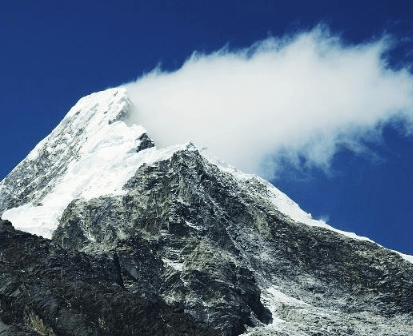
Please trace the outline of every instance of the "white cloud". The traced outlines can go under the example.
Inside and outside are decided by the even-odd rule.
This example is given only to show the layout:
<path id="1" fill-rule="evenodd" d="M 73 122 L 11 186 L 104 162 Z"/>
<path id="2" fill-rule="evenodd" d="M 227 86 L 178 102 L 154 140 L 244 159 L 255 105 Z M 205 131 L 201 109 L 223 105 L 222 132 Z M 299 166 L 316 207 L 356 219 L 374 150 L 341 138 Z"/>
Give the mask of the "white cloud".
<path id="1" fill-rule="evenodd" d="M 346 45 L 337 37 L 318 27 L 311 31 L 284 38 L 268 38 L 248 48 L 234 51 L 225 48 L 209 55 L 194 53 L 178 71 L 167 72 L 157 69 L 126 86 L 137 108 L 135 120 L 144 126 L 160 147 L 192 141 L 199 147 L 206 147 L 215 155 L 247 172 L 253 172 L 270 177 L 280 168 L 281 159 L 296 163 L 304 161 L 306 165 L 328 169 L 331 160 L 338 148 L 343 145 L 359 153 L 364 151 L 363 141 L 378 139 L 383 125 L 396 119 L 403 121 L 408 128 L 412 128 L 413 112 L 413 77 L 407 69 L 393 70 L 388 67 L 384 56 L 391 47 L 391 40 L 386 38 L 358 45 Z"/>

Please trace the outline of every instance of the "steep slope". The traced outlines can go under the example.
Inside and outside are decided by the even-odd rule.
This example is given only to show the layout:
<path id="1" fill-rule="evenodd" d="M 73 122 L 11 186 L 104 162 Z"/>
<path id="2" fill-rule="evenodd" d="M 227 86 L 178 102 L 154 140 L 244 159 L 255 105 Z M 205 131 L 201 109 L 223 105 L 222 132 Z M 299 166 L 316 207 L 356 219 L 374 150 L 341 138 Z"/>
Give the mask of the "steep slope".
<path id="1" fill-rule="evenodd" d="M 251 333 L 258 336 L 265 330 L 282 332 L 286 335 L 306 334 L 311 335 L 324 334 L 345 335 L 353 332 L 358 335 L 413 335 L 413 325 L 410 318 L 413 310 L 413 265 L 394 252 L 389 251 L 368 240 L 356 239 L 323 227 L 306 225 L 295 221 L 278 210 L 273 200 L 276 195 L 270 187 L 254 176 L 246 176 L 242 179 L 220 169 L 203 158 L 195 148 L 175 152 L 170 159 L 141 166 L 124 187 L 128 194 L 116 196 L 105 196 L 88 201 L 74 200 L 64 212 L 60 225 L 52 239 L 66 248 L 85 251 L 92 254 L 113 251 L 118 254 L 121 265 L 134 280 L 129 286 L 159 294 L 171 305 L 181 307 L 196 319 L 230 335 L 244 333 L 244 326 L 256 326 Z M 129 244 L 137 237 L 148 246 L 145 253 L 138 253 Z M 144 260 L 163 260 L 154 268 L 152 263 L 145 267 L 141 259 L 144 254 Z"/>
<path id="2" fill-rule="evenodd" d="M 133 107 L 124 89 L 110 89 L 83 98 L 71 109 L 59 125 L 43 140 L 33 150 L 0 184 L 0 213 L 9 210 L 3 217 L 12 220 L 15 227 L 50 238 L 58 224 L 58 220 L 66 206 L 73 198 L 82 197 L 86 199 L 104 194 L 120 192 L 122 186 L 142 162 L 154 160 L 168 154 L 168 150 L 141 154 L 138 150 L 153 147 L 153 142 L 149 141 L 143 127 L 128 123 L 128 116 L 132 111 Z"/>
<path id="3" fill-rule="evenodd" d="M 125 335 L 176 335 L 218 335 L 218 333 L 198 324 L 181 310 L 169 307 L 158 297 L 146 297 L 140 293 L 132 293 L 124 289 L 118 266 L 113 259 L 95 257 L 74 251 L 69 252 L 54 244 L 49 240 L 34 236 L 30 234 L 15 230 L 9 222 L 0 220 L 0 248 L 1 252 L 0 295 L 0 335 L 5 336 L 27 335 L 70 336 Z"/>
<path id="4" fill-rule="evenodd" d="M 55 130 L 35 148 L 33 152 L 0 183 L 0 212 L 18 228 L 50 238 L 62 254 L 78 254 L 116 267 L 113 274 L 102 275 L 114 301 L 120 292 L 129 293 L 132 301 L 122 296 L 131 306 L 135 297 L 144 297 L 153 302 L 162 302 L 166 310 L 175 309 L 199 326 L 205 325 L 224 335 L 238 335 L 242 333 L 253 335 L 413 335 L 413 265 L 406 256 L 387 250 L 367 239 L 334 229 L 323 222 L 314 220 L 285 195 L 265 181 L 255 176 L 244 174 L 200 152 L 191 143 L 158 150 L 143 128 L 130 122 L 128 116 L 134 109 L 124 89 L 112 89 L 84 98 L 73 108 Z M 112 290 L 108 283 L 116 275 L 119 288 Z M 58 280 L 53 291 L 58 292 L 63 289 Z M 10 292 L 0 292 L 0 296 L 9 298 Z M 30 284 L 32 270 L 27 269 Z M 95 298 L 87 297 L 93 305 Z M 42 318 L 50 320 L 47 312 Z"/>

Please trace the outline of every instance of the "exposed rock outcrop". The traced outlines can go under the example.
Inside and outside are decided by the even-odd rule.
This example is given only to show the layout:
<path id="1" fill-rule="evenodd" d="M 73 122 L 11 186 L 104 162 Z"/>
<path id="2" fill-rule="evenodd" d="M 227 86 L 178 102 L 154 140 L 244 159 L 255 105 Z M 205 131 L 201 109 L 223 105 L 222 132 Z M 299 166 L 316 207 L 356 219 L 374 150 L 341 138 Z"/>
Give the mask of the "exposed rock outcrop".
<path id="1" fill-rule="evenodd" d="M 133 291 L 124 289 L 119 266 L 114 258 L 93 256 L 73 251 L 69 252 L 54 244 L 50 240 L 31 235 L 14 229 L 10 222 L 0 220 L 0 335 L 20 335 L 24 336 L 45 335 L 53 336 L 132 335 L 219 335 L 199 324 L 185 314 L 182 309 L 170 307 L 158 296 L 153 294 L 149 297 L 139 290 Z"/>
<path id="2" fill-rule="evenodd" d="M 92 254 L 116 251 L 125 279 L 125 286 L 132 290 L 159 295 L 172 305 L 181 308 L 195 319 L 229 335 L 237 335 L 248 330 L 257 335 L 266 330 L 276 331 L 289 330 L 285 335 L 292 335 L 296 333 L 345 335 L 352 332 L 358 335 L 409 335 L 413 333 L 411 318 L 413 310 L 413 265 L 395 253 L 367 240 L 357 240 L 325 228 L 313 227 L 294 221 L 280 212 L 270 199 L 268 185 L 253 177 L 243 181 L 221 170 L 203 158 L 195 148 L 177 152 L 169 159 L 140 167 L 134 176 L 124 185 L 125 195 L 100 197 L 89 201 L 75 200 L 68 206 L 54 235 L 53 240 L 68 249 L 79 250 Z"/>
<path id="3" fill-rule="evenodd" d="M 139 152 L 146 149 L 150 148 L 155 147 L 155 144 L 153 140 L 145 133 L 143 133 L 137 140 L 139 141 L 136 151 Z"/>

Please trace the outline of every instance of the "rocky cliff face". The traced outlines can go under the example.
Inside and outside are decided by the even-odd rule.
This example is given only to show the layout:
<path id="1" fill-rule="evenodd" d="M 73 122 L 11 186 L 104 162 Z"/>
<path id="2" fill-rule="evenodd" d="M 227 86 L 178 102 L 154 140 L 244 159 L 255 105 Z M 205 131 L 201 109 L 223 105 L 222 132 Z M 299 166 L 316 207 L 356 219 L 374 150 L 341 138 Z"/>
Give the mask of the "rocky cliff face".
<path id="1" fill-rule="evenodd" d="M 1 317 L 0 331 L 11 334 L 11 329 L 24 335 L 39 331 L 39 325 L 52 335 L 145 335 L 209 334 L 232 335 L 413 335 L 413 264 L 395 252 L 387 250 L 368 240 L 336 230 L 321 222 L 314 221 L 283 194 L 260 178 L 225 167 L 205 156 L 190 144 L 159 151 L 144 130 L 140 129 L 126 147 L 116 146 L 116 150 L 126 150 L 127 156 L 116 151 L 121 159 L 135 164 L 125 165 L 129 173 L 122 175 L 121 184 L 99 193 L 71 192 L 71 199 L 62 205 L 57 227 L 49 240 L 18 231 L 4 221 L 0 226 L 0 253 L 5 271 L 0 283 Z M 24 173 L 26 165 L 20 165 L 1 185 L 0 193 L 5 216 L 20 221 L 27 207 L 36 215 L 39 207 L 50 210 L 50 195 L 56 195 L 66 185 L 62 182 L 81 168 L 96 155 L 96 146 L 62 170 L 62 176 L 49 178 L 52 191 L 43 198 L 42 205 L 20 202 L 18 210 L 9 209 L 15 199 L 21 199 L 21 188 L 12 188 L 13 181 Z M 124 127 L 127 110 L 121 103 L 104 125 Z M 36 195 L 43 183 L 37 178 L 24 184 L 32 187 L 26 195 Z M 114 177 L 103 174 L 98 177 L 101 186 L 113 185 Z M 105 109 L 114 106 L 110 99 L 92 114 L 104 116 Z M 86 138 L 79 142 L 79 153 L 85 153 Z M 107 138 L 103 152 L 115 142 Z M 38 156 L 32 156 L 31 165 L 37 166 Z M 98 188 L 83 183 L 86 188 Z"/>
<path id="2" fill-rule="evenodd" d="M 0 253 L 1 258 L 0 287 L 0 335 L 46 335 L 50 336 L 61 335 L 97 336 L 104 335 L 219 335 L 210 328 L 198 324 L 181 309 L 168 306 L 156 295 L 147 298 L 143 292 L 126 290 L 117 258 L 93 256 L 74 251 L 68 251 L 54 244 L 50 240 L 15 230 L 9 221 L 0 220 Z"/>
<path id="3" fill-rule="evenodd" d="M 195 149 L 186 149 L 175 153 L 170 159 L 141 167 L 125 185 L 126 195 L 114 197 L 108 196 L 88 201 L 74 200 L 65 211 L 52 239 L 64 247 L 93 254 L 109 251 L 118 255 L 121 266 L 131 279 L 130 288 L 159 294 L 169 305 L 181 308 L 195 319 L 229 335 L 236 335 L 247 331 L 257 336 L 267 331 L 294 335 L 300 332 L 311 335 L 324 334 L 344 335 L 353 333 L 359 335 L 408 335 L 413 333 L 413 327 L 409 319 L 413 306 L 413 266 L 394 252 L 388 251 L 369 241 L 353 239 L 325 228 L 312 227 L 292 220 L 279 211 L 270 199 L 271 190 L 255 176 L 241 181 L 210 163 Z M 139 254 L 130 242 L 140 240 Z"/>

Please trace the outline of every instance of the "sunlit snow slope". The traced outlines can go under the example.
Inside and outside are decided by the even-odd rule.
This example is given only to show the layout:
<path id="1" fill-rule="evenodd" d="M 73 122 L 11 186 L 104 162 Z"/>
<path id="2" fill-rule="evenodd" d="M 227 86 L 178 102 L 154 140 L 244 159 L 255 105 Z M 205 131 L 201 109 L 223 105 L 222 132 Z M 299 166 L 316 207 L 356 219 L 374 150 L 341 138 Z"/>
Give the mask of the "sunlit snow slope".
<path id="1" fill-rule="evenodd" d="M 161 150 L 151 148 L 138 152 L 139 138 L 145 131 L 144 127 L 128 123 L 128 117 L 133 107 L 124 89 L 109 89 L 83 98 L 70 110 L 66 116 L 50 135 L 40 142 L 34 149 L 0 184 L 0 212 L 6 210 L 1 217 L 13 222 L 16 228 L 50 238 L 64 209 L 75 197 L 88 199 L 107 194 L 118 194 L 122 192 L 122 187 L 142 163 L 149 163 L 169 156 L 177 147 Z"/>

